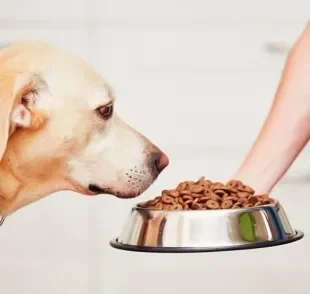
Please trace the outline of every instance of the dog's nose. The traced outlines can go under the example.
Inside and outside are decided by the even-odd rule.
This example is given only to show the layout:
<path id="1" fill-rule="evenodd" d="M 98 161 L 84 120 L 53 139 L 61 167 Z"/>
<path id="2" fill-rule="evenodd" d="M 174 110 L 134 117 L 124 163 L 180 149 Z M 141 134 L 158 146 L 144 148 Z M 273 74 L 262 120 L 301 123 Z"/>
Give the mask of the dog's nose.
<path id="1" fill-rule="evenodd" d="M 168 165 L 169 164 L 169 160 L 167 156 L 163 153 L 160 153 L 158 157 L 155 161 L 155 164 L 157 169 L 159 173 L 165 169 Z"/>

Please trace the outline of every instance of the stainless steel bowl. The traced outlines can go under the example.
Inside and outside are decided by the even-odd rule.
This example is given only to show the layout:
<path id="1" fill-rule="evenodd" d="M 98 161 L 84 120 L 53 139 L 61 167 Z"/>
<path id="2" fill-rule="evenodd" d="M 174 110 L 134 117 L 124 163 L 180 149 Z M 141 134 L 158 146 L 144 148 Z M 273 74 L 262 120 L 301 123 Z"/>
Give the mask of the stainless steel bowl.
<path id="1" fill-rule="evenodd" d="M 209 252 L 248 249 L 267 247 L 286 244 L 299 240 L 303 238 L 303 233 L 292 228 L 284 211 L 279 202 L 273 204 L 257 207 L 233 209 L 213 210 L 169 211 L 153 210 L 137 207 L 132 208 L 131 212 L 119 237 L 109 243 L 111 246 L 118 249 L 133 251 L 152 252 Z"/>

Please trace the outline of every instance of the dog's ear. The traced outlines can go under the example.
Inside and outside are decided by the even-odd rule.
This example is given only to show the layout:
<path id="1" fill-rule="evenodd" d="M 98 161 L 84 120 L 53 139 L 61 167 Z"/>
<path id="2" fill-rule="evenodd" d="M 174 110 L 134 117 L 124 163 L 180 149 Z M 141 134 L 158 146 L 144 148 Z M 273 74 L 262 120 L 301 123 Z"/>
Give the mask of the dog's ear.
<path id="1" fill-rule="evenodd" d="M 26 106 L 23 100 L 23 89 L 18 89 L 16 81 L 16 74 L 12 73 L 0 72 L 0 138 L 0 162 L 5 152 L 10 135 L 13 134 L 17 127 L 21 127 L 26 128 L 31 126 L 31 112 Z"/>
<path id="2" fill-rule="evenodd" d="M 5 151 L 10 133 L 11 119 L 11 114 L 15 100 L 14 93 L 14 88 L 13 81 L 11 78 L 7 77 L 4 76 L 0 81 L 0 106 L 1 104 L 0 111 L 0 162 L 5 152 Z"/>

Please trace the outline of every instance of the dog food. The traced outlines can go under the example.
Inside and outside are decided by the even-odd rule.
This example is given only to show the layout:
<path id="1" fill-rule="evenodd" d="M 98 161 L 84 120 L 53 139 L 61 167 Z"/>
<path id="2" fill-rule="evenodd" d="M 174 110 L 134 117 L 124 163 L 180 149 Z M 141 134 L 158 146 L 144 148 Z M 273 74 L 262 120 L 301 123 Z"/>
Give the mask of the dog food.
<path id="1" fill-rule="evenodd" d="M 218 182 L 212 182 L 202 177 L 196 182 L 188 181 L 180 183 L 175 189 L 162 191 L 161 196 L 159 196 L 154 199 L 138 205 L 144 208 L 162 210 L 207 210 L 228 209 L 232 209 L 248 207 L 253 207 L 275 203 L 275 200 L 271 198 L 267 194 L 261 195 L 255 195 L 255 191 L 250 187 L 237 180 L 232 180 L 225 184 Z"/>

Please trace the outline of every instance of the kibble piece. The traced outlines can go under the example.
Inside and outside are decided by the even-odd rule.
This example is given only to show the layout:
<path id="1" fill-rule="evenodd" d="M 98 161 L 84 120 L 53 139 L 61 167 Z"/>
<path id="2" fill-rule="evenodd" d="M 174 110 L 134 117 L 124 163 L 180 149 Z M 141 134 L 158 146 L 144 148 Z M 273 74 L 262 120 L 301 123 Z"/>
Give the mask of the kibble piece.
<path id="1" fill-rule="evenodd" d="M 183 190 L 178 193 L 182 196 L 185 195 L 191 195 L 191 191 L 187 190 Z"/>
<path id="2" fill-rule="evenodd" d="M 197 182 L 198 183 L 203 183 L 205 181 L 205 177 L 203 176 L 199 178 Z"/>
<path id="3" fill-rule="evenodd" d="M 157 203 L 155 206 L 156 209 L 158 209 L 162 210 L 163 208 L 163 203 Z"/>
<path id="4" fill-rule="evenodd" d="M 211 191 L 210 196 L 211 200 L 218 202 L 221 200 L 221 197 L 212 192 Z"/>
<path id="5" fill-rule="evenodd" d="M 161 198 L 162 197 L 156 197 L 156 198 L 147 202 L 147 205 L 152 206 L 153 206 L 159 202 L 160 202 Z"/>
<path id="6" fill-rule="evenodd" d="M 248 198 L 249 197 L 249 193 L 245 192 L 238 192 L 237 195 L 237 197 L 244 198 Z"/>
<path id="7" fill-rule="evenodd" d="M 240 192 L 241 191 L 249 193 L 253 195 L 255 192 L 252 188 L 246 185 L 244 187 L 240 189 L 239 187 Z"/>
<path id="8" fill-rule="evenodd" d="M 236 204 L 234 204 L 232 208 L 234 209 L 239 208 L 241 208 L 241 206 Z"/>
<path id="9" fill-rule="evenodd" d="M 233 201 L 231 200 L 224 200 L 221 205 L 222 210 L 223 209 L 227 209 L 232 207 L 233 205 Z"/>
<path id="10" fill-rule="evenodd" d="M 162 198 L 162 202 L 165 204 L 175 204 L 175 202 L 173 198 L 169 196 L 163 196 Z"/>
<path id="11" fill-rule="evenodd" d="M 222 197 L 228 196 L 228 194 L 223 190 L 215 190 L 214 193 L 219 196 Z"/>
<path id="12" fill-rule="evenodd" d="M 169 191 L 167 190 L 163 190 L 161 194 L 163 196 L 168 196 L 169 195 Z"/>
<path id="13" fill-rule="evenodd" d="M 186 190 L 187 185 L 185 185 L 187 184 L 183 182 L 179 184 L 176 189 L 177 191 L 181 191 Z"/>
<path id="14" fill-rule="evenodd" d="M 196 198 L 198 203 L 207 203 L 205 202 L 211 199 L 211 198 L 207 196 L 204 196 L 200 198 Z"/>
<path id="15" fill-rule="evenodd" d="M 264 205 L 272 204 L 272 200 L 270 199 L 264 199 L 263 202 Z"/>
<path id="16" fill-rule="evenodd" d="M 194 185 L 190 187 L 191 192 L 199 194 L 200 193 L 204 191 L 204 187 L 200 185 Z"/>
<path id="17" fill-rule="evenodd" d="M 182 205 L 178 204 L 173 204 L 175 205 L 171 205 L 169 209 L 170 210 L 182 210 L 183 206 L 182 208 Z"/>
<path id="18" fill-rule="evenodd" d="M 185 201 L 189 200 L 193 200 L 194 199 L 193 196 L 189 195 L 185 195 L 181 198 Z"/>
<path id="19" fill-rule="evenodd" d="M 199 210 L 202 209 L 202 205 L 201 205 L 198 203 L 192 203 L 191 208 L 191 209 L 195 210 Z"/>
<path id="20" fill-rule="evenodd" d="M 169 196 L 176 198 L 179 197 L 179 192 L 175 190 L 171 190 L 169 193 Z"/>
<path id="21" fill-rule="evenodd" d="M 240 208 L 243 204 L 243 202 L 239 201 L 235 203 L 234 206 L 239 206 Z"/>
<path id="22" fill-rule="evenodd" d="M 238 198 L 238 202 L 243 203 L 247 202 L 249 200 L 246 198 L 240 198 L 236 197 Z"/>
<path id="23" fill-rule="evenodd" d="M 248 202 L 251 204 L 255 205 L 258 201 L 257 197 L 255 196 L 251 196 L 248 198 Z"/>
<path id="24" fill-rule="evenodd" d="M 220 206 L 218 202 L 214 200 L 208 200 L 206 203 L 206 207 L 210 209 L 216 209 L 220 208 Z"/>
<path id="25" fill-rule="evenodd" d="M 248 208 L 249 207 L 253 207 L 253 204 L 247 203 L 249 204 L 245 204 L 244 207 Z"/>
<path id="26" fill-rule="evenodd" d="M 204 194 L 192 193 L 191 192 L 191 196 L 193 196 L 195 198 L 199 198 L 204 196 Z"/>
<path id="27" fill-rule="evenodd" d="M 191 205 L 193 202 L 193 200 L 188 200 L 184 202 L 184 205 Z"/>
<path id="28" fill-rule="evenodd" d="M 226 185 L 226 186 L 231 187 L 235 189 L 242 188 L 243 186 L 242 182 L 234 180 L 229 181 Z"/>

